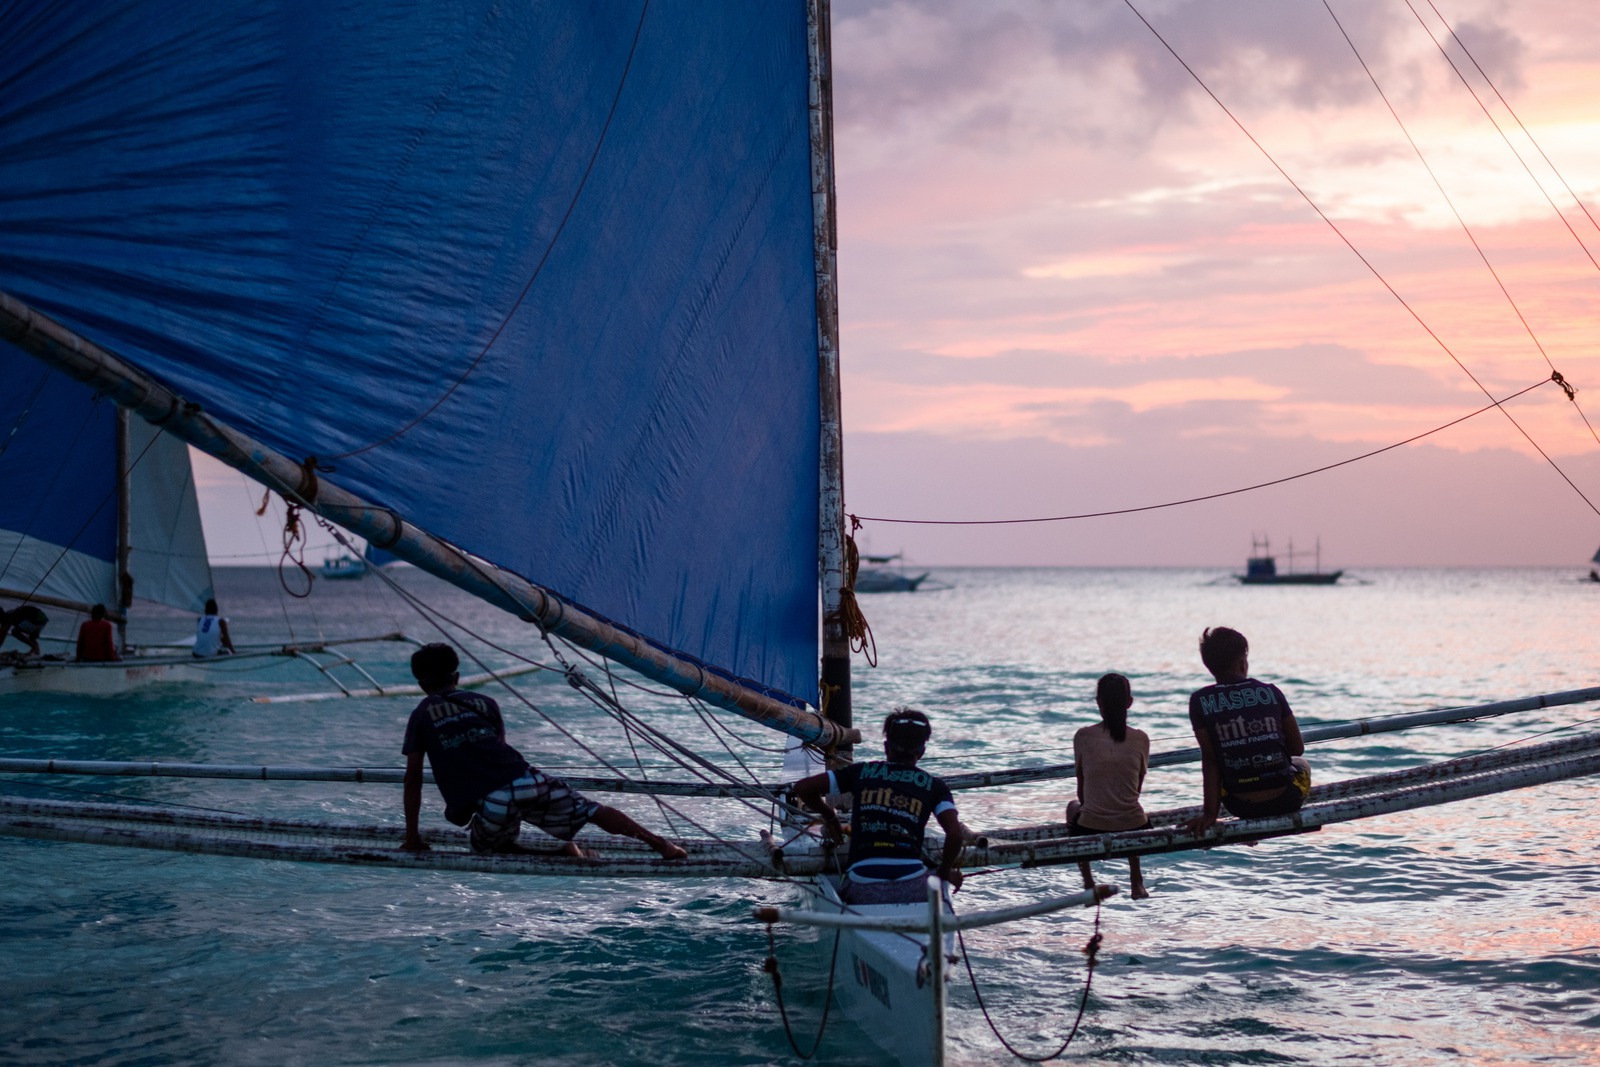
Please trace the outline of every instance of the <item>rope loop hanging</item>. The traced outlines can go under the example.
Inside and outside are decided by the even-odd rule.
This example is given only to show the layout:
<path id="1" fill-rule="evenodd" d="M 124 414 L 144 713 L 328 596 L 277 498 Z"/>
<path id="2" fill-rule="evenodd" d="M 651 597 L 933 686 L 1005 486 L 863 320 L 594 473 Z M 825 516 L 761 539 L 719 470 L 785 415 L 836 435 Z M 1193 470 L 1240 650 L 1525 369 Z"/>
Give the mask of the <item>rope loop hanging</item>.
<path id="1" fill-rule="evenodd" d="M 851 651 L 863 654 L 870 666 L 877 667 L 877 656 L 875 642 L 869 624 L 860 608 L 855 589 L 860 560 L 859 551 L 854 534 L 863 524 L 854 514 L 848 516 L 851 526 L 845 540 L 845 574 L 840 596 L 839 619 L 849 640 Z"/>
<path id="2" fill-rule="evenodd" d="M 1014 1046 L 999 1029 L 984 1002 L 970 957 L 967 951 L 961 931 L 956 932 L 963 962 L 980 1011 L 991 1031 L 1007 1051 L 1017 1058 L 1030 1063 L 1041 1063 L 1060 1059 L 1080 1031 L 1098 962 L 1098 953 L 1103 941 L 1101 930 L 1101 904 L 1097 901 L 1095 907 L 1094 931 L 1081 950 L 1087 961 L 1087 971 L 1075 1018 L 1070 1030 L 1059 1046 L 1052 1052 L 1041 1055 L 1027 1053 Z"/>

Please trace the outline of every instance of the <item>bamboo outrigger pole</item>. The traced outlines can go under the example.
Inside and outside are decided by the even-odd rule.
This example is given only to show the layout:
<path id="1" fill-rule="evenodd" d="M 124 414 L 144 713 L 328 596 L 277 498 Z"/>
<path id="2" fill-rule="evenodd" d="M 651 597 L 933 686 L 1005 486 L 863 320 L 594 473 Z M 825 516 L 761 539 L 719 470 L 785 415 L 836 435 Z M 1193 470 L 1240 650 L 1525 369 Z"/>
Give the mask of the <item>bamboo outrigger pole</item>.
<path id="1" fill-rule="evenodd" d="M 199 407 L 102 348 L 5 293 L 0 293 L 0 336 L 49 365 L 85 383 L 123 407 L 293 501 L 428 572 L 567 641 L 619 663 L 672 688 L 795 737 L 831 748 L 857 740 L 856 735 L 815 713 L 769 697 L 617 627 L 525 579 L 471 555 L 396 515 L 320 478 L 314 493 L 303 487 L 304 471 L 297 463 L 204 413 Z"/>

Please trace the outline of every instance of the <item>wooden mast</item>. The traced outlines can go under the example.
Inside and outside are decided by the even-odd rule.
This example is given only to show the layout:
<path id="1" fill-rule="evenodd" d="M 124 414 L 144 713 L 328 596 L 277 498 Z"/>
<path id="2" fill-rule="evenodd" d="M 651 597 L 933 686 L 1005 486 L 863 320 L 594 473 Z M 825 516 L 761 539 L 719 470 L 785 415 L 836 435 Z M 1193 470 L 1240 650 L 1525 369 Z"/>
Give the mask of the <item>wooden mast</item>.
<path id="1" fill-rule="evenodd" d="M 593 651 L 674 689 L 796 737 L 831 748 L 858 740 L 855 735 L 818 715 L 755 690 L 594 615 L 545 588 L 468 553 L 324 478 L 308 485 L 303 466 L 213 418 L 153 378 L 11 296 L 0 291 L 0 336 L 69 376 L 86 383 L 118 404 L 299 504 L 421 568 L 580 647 Z"/>
<path id="2" fill-rule="evenodd" d="M 850 644 L 842 609 L 845 574 L 845 547 L 839 337 L 836 225 L 831 63 L 830 0 L 807 0 L 810 82 L 809 101 L 819 385 L 819 555 L 823 624 L 820 703 L 825 717 L 846 730 L 853 726 L 850 675 Z"/>

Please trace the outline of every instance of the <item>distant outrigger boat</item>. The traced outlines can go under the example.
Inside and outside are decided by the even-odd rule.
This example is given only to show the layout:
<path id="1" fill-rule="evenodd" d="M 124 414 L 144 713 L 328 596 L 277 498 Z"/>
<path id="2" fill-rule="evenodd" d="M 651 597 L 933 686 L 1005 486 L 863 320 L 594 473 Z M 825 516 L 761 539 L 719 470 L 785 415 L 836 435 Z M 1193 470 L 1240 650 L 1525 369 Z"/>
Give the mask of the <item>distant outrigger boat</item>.
<path id="1" fill-rule="evenodd" d="M 931 575 L 926 571 L 914 576 L 905 572 L 903 565 L 903 552 L 885 556 L 863 555 L 859 558 L 864 565 L 857 573 L 853 589 L 858 593 L 913 592 Z"/>
<path id="2" fill-rule="evenodd" d="M 353 580 L 365 577 L 368 571 L 368 565 L 365 560 L 346 554 L 324 560 L 319 569 L 320 577 L 331 580 Z"/>
<path id="3" fill-rule="evenodd" d="M 1289 573 L 1278 573 L 1276 558 L 1270 554 L 1270 545 L 1266 535 L 1259 538 L 1252 536 L 1252 551 L 1247 563 L 1246 573 L 1234 576 L 1243 584 L 1258 585 L 1329 585 L 1337 583 L 1344 571 L 1322 572 L 1320 568 L 1320 538 L 1316 542 L 1314 571 L 1309 572 L 1295 572 L 1293 568 L 1296 553 L 1291 539 L 1286 555 L 1289 565 Z"/>

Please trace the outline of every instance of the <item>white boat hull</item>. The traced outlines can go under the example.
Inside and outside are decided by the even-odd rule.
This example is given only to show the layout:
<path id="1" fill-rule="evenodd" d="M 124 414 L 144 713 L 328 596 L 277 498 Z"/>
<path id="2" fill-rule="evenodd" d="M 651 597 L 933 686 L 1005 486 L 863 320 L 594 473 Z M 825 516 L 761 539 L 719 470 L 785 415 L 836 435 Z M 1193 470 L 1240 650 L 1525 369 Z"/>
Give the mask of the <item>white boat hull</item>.
<path id="1" fill-rule="evenodd" d="M 937 1003 L 924 960 L 927 935 L 841 928 L 833 991 L 844 1014 L 891 1057 L 908 1067 L 923 1067 L 943 1063 L 942 997 Z M 874 917 L 906 917 L 926 922 L 930 911 L 927 903 L 859 905 L 850 908 L 851 913 Z M 825 914 L 839 914 L 845 910 L 832 879 L 821 876 L 814 881 L 817 891 L 805 894 L 809 908 Z M 833 944 L 831 931 L 824 930 L 820 939 L 826 953 Z M 947 934 L 944 952 L 950 953 L 952 941 Z"/>
<path id="2" fill-rule="evenodd" d="M 147 685 L 161 682 L 201 680 L 206 673 L 195 665 L 193 657 L 182 659 L 174 657 L 139 657 L 113 663 L 80 663 L 68 661 L 33 661 L 15 665 L 0 666 L 0 693 L 37 692 L 106 696 L 119 694 Z"/>

